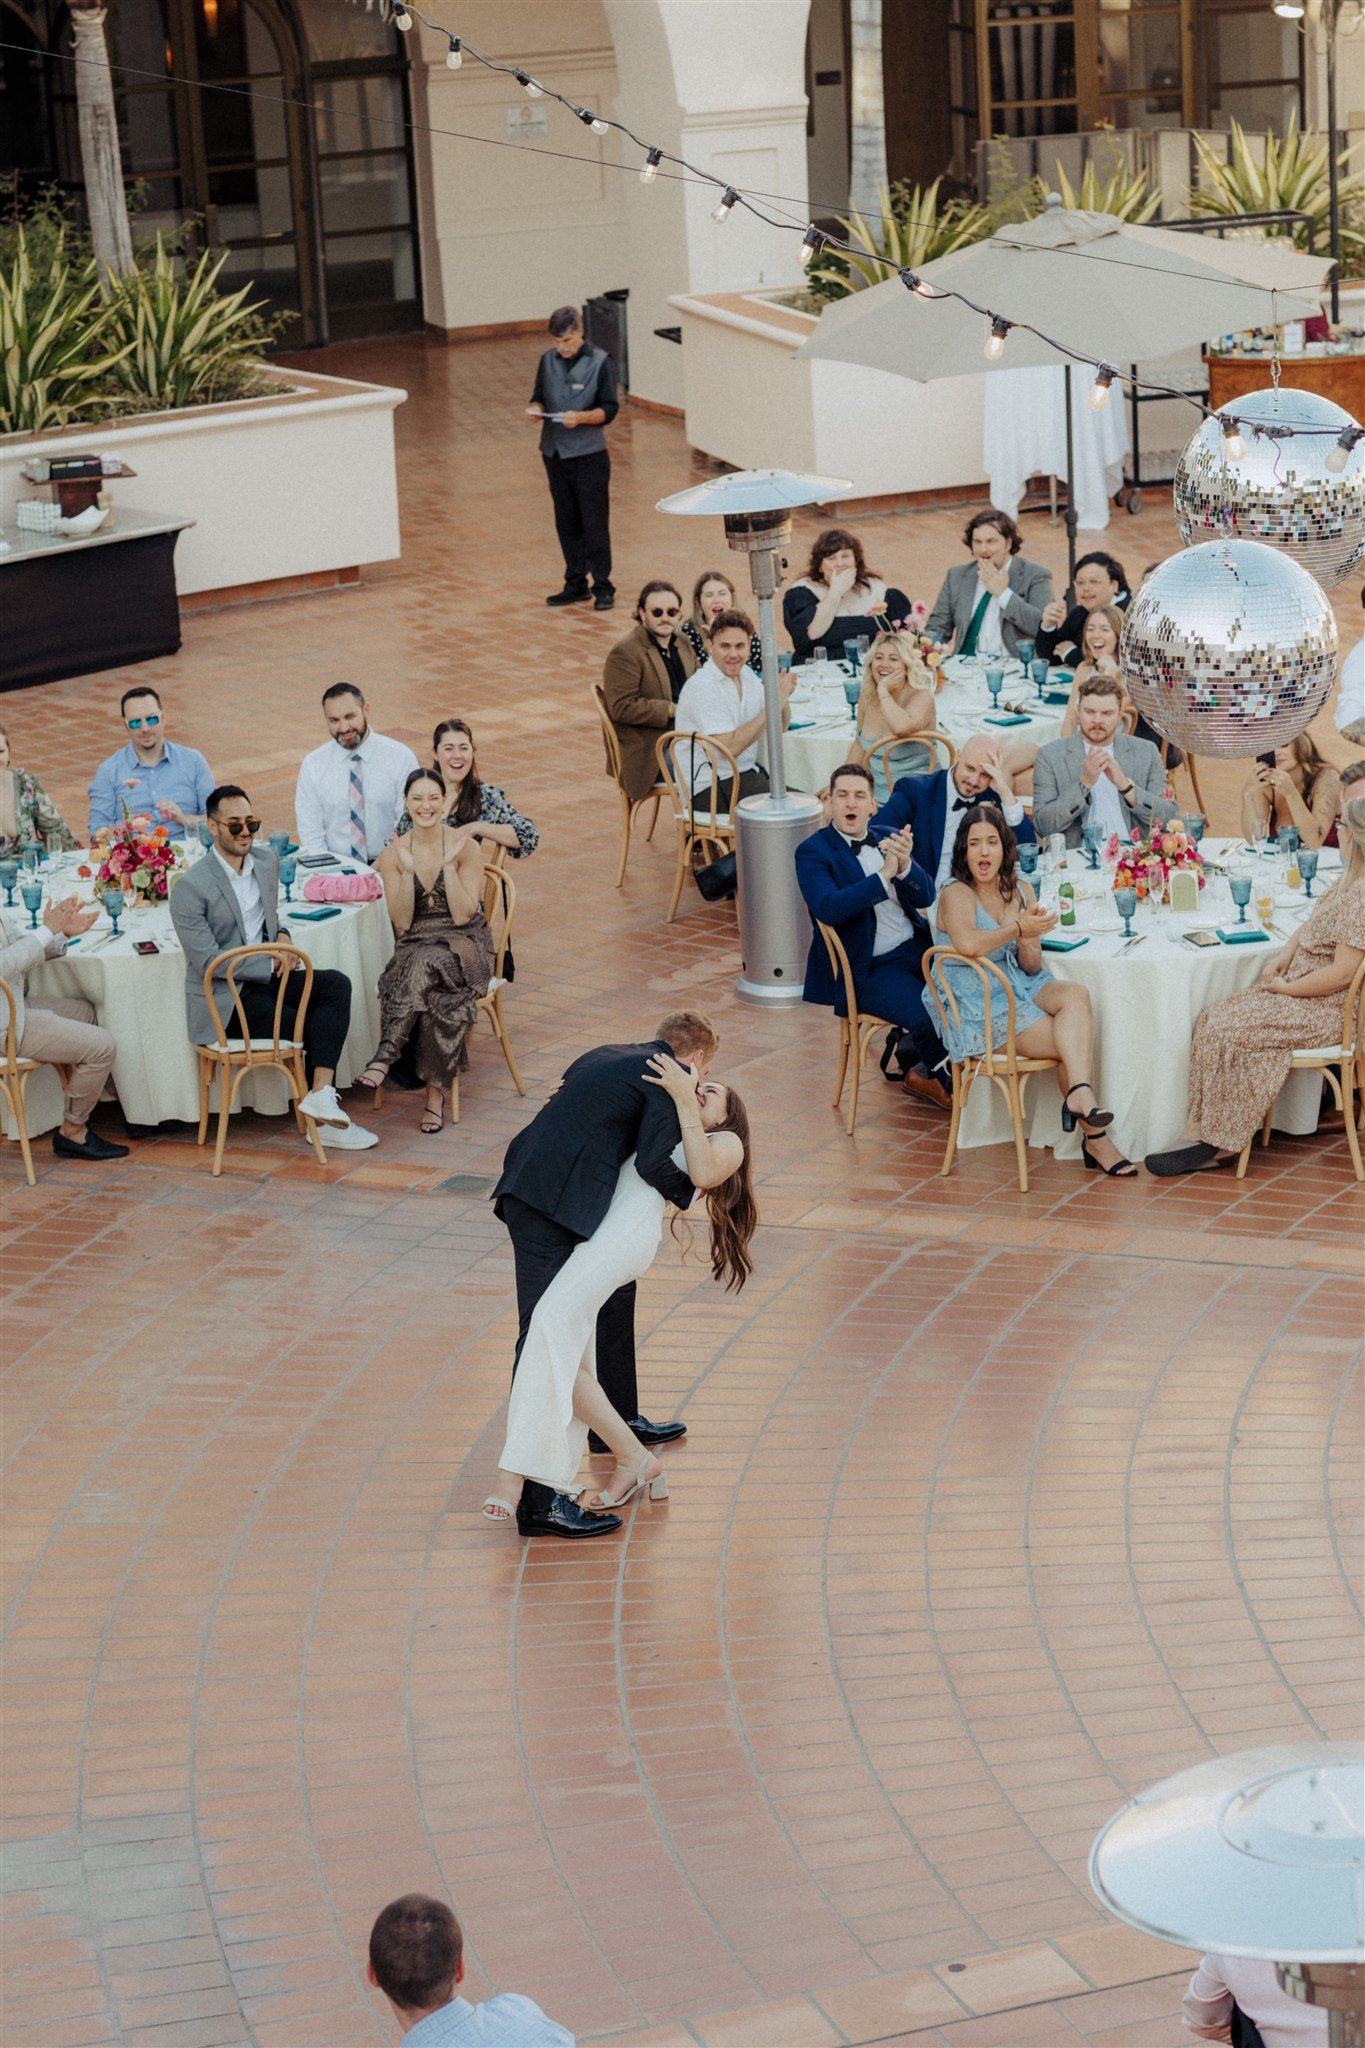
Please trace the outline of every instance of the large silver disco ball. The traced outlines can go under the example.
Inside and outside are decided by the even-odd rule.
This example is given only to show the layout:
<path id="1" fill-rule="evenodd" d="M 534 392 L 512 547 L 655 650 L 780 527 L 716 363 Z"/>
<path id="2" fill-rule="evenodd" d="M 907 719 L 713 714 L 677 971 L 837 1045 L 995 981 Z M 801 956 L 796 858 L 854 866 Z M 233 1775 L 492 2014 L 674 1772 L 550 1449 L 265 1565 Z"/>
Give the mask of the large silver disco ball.
<path id="1" fill-rule="evenodd" d="M 1337 675 L 1338 635 L 1331 606 L 1319 583 L 1283 553 L 1254 541 L 1219 539 L 1171 556 L 1148 577 L 1127 607 L 1120 643 L 1119 663 L 1136 708 L 1171 742 L 1197 755 L 1243 759 L 1285 743 L 1305 729 L 1329 695 Z"/>
<path id="2" fill-rule="evenodd" d="M 1174 506 L 1185 546 L 1223 537 L 1260 541 L 1281 549 L 1330 589 L 1342 582 L 1365 560 L 1365 440 L 1355 444 L 1339 474 L 1327 469 L 1329 454 L 1342 459 L 1334 433 L 1292 433 L 1296 427 L 1347 429 L 1357 424 L 1349 413 L 1312 391 L 1285 387 L 1255 391 L 1228 403 L 1223 412 L 1237 420 L 1247 453 L 1234 462 L 1225 455 L 1223 430 L 1216 415 L 1205 419 L 1182 453 L 1174 480 Z M 1257 423 L 1275 430 L 1273 434 L 1254 432 Z"/>

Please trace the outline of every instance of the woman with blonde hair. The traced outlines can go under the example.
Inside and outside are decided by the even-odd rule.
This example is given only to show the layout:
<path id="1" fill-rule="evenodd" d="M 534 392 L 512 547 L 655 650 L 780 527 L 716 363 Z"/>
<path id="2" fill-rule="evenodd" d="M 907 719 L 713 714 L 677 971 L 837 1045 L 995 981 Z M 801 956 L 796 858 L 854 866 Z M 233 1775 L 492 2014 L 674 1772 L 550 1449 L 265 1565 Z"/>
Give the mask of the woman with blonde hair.
<path id="1" fill-rule="evenodd" d="M 1365 956 L 1365 796 L 1348 801 L 1341 820 L 1343 872 L 1281 951 L 1267 963 L 1257 985 L 1209 1006 L 1197 1020 L 1192 1041 L 1188 1089 L 1188 1120 L 1179 1146 L 1147 1156 L 1148 1171 L 1164 1178 L 1215 1168 L 1236 1159 L 1259 1128 L 1289 1075 L 1294 1049 L 1336 1043 L 1341 1030 L 1344 995 Z"/>
<path id="2" fill-rule="evenodd" d="M 710 655 L 709 635 L 711 627 L 722 612 L 738 609 L 735 585 L 725 571 L 705 570 L 697 579 L 693 587 L 691 616 L 682 621 L 679 630 L 695 652 L 699 663 L 704 663 Z M 760 634 L 756 631 L 751 635 L 749 664 L 760 676 L 762 671 L 762 646 Z"/>
<path id="3" fill-rule="evenodd" d="M 906 774 L 926 772 L 936 766 L 932 747 L 912 744 L 895 747 L 871 760 L 871 750 L 887 738 L 904 738 L 933 729 L 936 720 L 933 676 L 910 633 L 892 630 L 877 636 L 865 667 L 856 713 L 855 737 L 845 762 L 869 767 L 873 776 L 874 794 L 880 805 L 889 800 L 891 783 Z"/>
<path id="4" fill-rule="evenodd" d="M 1246 839 L 1274 838 L 1282 828 L 1293 827 L 1299 831 L 1301 845 L 1314 850 L 1333 842 L 1333 829 L 1340 803 L 1340 777 L 1321 754 L 1310 735 L 1306 731 L 1275 749 L 1273 766 L 1260 760 L 1242 793 L 1242 830 Z"/>

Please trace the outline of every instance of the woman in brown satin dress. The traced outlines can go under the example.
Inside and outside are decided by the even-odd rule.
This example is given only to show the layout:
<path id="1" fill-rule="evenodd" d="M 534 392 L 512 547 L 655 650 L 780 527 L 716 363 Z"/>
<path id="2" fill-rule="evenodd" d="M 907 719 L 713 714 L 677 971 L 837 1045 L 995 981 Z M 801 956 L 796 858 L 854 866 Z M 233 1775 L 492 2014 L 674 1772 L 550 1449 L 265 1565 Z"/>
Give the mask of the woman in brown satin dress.
<path id="1" fill-rule="evenodd" d="M 466 1040 L 493 970 L 495 947 L 482 907 L 483 867 L 479 845 L 445 824 L 446 786 L 438 770 L 418 768 L 407 777 L 403 796 L 412 831 L 390 841 L 376 863 L 396 937 L 395 951 L 378 984 L 381 1007 L 381 1042 L 357 1085 L 377 1089 L 404 1047 L 410 1044 L 416 1069 L 427 1090 L 420 1130 L 434 1134 L 442 1128 L 449 1085 L 468 1065 Z"/>

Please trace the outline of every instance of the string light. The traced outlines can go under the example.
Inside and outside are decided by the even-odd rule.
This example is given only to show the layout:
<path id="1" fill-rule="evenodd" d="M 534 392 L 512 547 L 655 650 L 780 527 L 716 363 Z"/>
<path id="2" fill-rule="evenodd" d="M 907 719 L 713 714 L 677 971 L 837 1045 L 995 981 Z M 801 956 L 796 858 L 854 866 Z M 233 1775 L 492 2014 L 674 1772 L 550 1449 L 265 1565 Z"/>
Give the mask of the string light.
<path id="1" fill-rule="evenodd" d="M 1112 365 L 1100 364 L 1096 378 L 1088 397 L 1088 405 L 1098 412 L 1108 401 L 1113 382 L 1118 372 Z"/>
<path id="2" fill-rule="evenodd" d="M 447 68 L 454 70 L 460 69 L 463 61 L 461 41 L 458 36 L 451 35 L 445 61 Z"/>
<path id="3" fill-rule="evenodd" d="M 1240 461 L 1246 455 L 1246 446 L 1236 418 L 1229 415 L 1219 414 L 1218 416 L 1223 435 L 1223 450 L 1226 458 L 1232 461 Z"/>
<path id="4" fill-rule="evenodd" d="M 718 223 L 725 223 L 738 200 L 738 193 L 734 188 L 726 186 L 722 197 L 712 212 L 711 218 Z"/>
<path id="5" fill-rule="evenodd" d="M 515 69 L 514 74 L 517 83 L 521 85 L 530 99 L 534 100 L 544 98 L 544 91 L 534 78 L 521 69 Z"/>
<path id="6" fill-rule="evenodd" d="M 392 18 L 394 27 L 403 34 L 409 33 L 413 27 L 413 16 L 401 0 L 393 0 Z"/>
<path id="7" fill-rule="evenodd" d="M 903 267 L 899 272 L 900 280 L 912 293 L 925 299 L 935 299 L 947 296 L 913 271 Z M 833 241 L 832 245 L 852 254 L 850 245 Z"/>
<path id="8" fill-rule="evenodd" d="M 990 330 L 985 342 L 983 352 L 988 361 L 998 361 L 1003 354 L 1007 337 L 1011 329 L 1012 323 L 995 314 L 991 319 Z"/>
<path id="9" fill-rule="evenodd" d="M 578 119 L 594 133 L 600 135 L 604 135 L 608 133 L 611 124 L 600 116 L 596 116 L 585 108 L 580 106 L 572 109 Z"/>
<path id="10" fill-rule="evenodd" d="M 825 247 L 825 236 L 812 224 L 807 229 L 797 258 L 803 268 L 808 267 L 812 260 Z"/>
<path id="11" fill-rule="evenodd" d="M 1306 11 L 1304 0 L 1275 0 L 1272 11 L 1277 17 L 1289 21 L 1297 22 L 1304 18 Z"/>
<path id="12" fill-rule="evenodd" d="M 1325 456 L 1325 469 L 1334 474 L 1344 473 L 1355 447 L 1365 438 L 1365 429 L 1354 424 L 1342 430 L 1334 445 Z"/>
<path id="13" fill-rule="evenodd" d="M 651 147 L 639 174 L 641 183 L 652 183 L 657 177 L 662 158 L 662 151 L 656 147 Z"/>

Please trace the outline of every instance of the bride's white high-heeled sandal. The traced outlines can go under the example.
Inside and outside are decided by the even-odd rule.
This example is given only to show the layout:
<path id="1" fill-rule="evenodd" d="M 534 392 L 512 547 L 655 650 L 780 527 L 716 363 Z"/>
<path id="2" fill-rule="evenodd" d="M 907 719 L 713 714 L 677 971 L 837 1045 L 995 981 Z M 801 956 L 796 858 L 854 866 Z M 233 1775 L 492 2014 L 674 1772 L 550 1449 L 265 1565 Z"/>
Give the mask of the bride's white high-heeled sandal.
<path id="1" fill-rule="evenodd" d="M 490 1495 L 482 1504 L 481 1513 L 485 1519 L 495 1523 L 501 1524 L 515 1519 L 515 1510 L 512 1504 L 501 1497 Z M 504 1512 L 498 1514 L 499 1509 Z"/>
<path id="2" fill-rule="evenodd" d="M 645 1490 L 650 1500 L 667 1500 L 669 1496 L 668 1480 L 662 1462 L 649 1453 L 645 1453 L 631 1477 L 619 1493 L 612 1493 L 604 1489 L 599 1491 L 595 1499 L 583 1502 L 586 1511 L 594 1513 L 614 1512 L 629 1502 L 638 1491 Z M 652 1462 L 658 1466 L 658 1470 L 651 1475 L 646 1469 Z"/>

